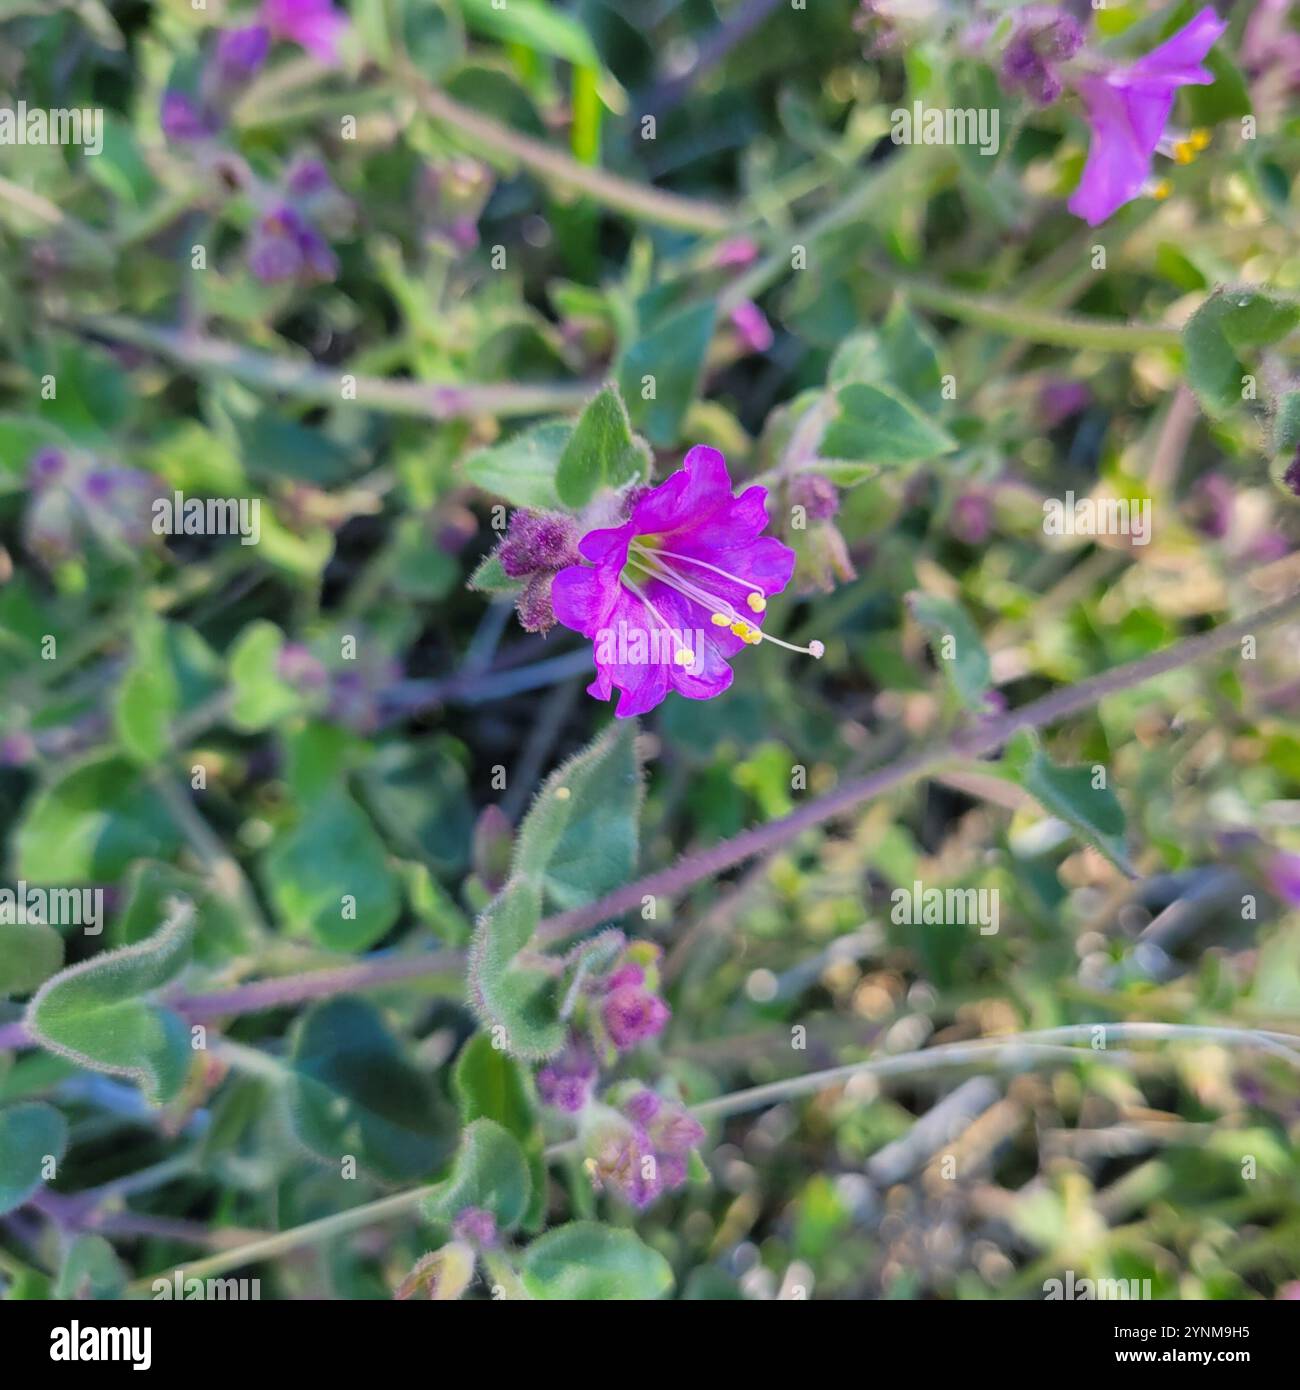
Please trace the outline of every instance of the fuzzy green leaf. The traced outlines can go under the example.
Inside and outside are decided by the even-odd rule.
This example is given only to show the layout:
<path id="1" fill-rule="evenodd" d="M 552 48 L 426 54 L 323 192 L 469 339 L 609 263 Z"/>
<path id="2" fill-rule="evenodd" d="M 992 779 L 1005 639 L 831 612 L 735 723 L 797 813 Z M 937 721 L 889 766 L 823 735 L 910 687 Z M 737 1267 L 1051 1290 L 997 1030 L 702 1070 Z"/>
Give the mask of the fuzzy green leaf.
<path id="1" fill-rule="evenodd" d="M 449 1226 L 465 1208 L 481 1208 L 492 1212 L 501 1231 L 511 1231 L 521 1223 L 529 1206 L 531 1182 L 527 1158 L 514 1137 L 495 1121 L 486 1118 L 473 1121 L 464 1131 L 450 1177 L 433 1189 L 422 1205 L 426 1219 Z"/>
<path id="2" fill-rule="evenodd" d="M 856 381 L 836 391 L 839 414 L 831 421 L 822 438 L 819 453 L 823 458 L 861 465 L 895 466 L 928 460 L 953 451 L 957 443 L 943 428 L 929 419 L 908 399 L 889 386 Z"/>
<path id="3" fill-rule="evenodd" d="M 935 660 L 964 706 L 970 709 L 982 709 L 991 681 L 990 662 L 977 629 L 960 603 L 917 591 L 908 596 L 908 606 L 913 616 L 930 637 Z"/>
<path id="4" fill-rule="evenodd" d="M 633 435 L 624 402 L 614 386 L 606 386 L 585 408 L 561 456 L 556 476 L 556 485 L 561 501 L 575 509 L 585 506 L 601 488 L 617 488 L 649 476 L 651 457 L 647 446 Z"/>
<path id="5" fill-rule="evenodd" d="M 26 1026 L 41 1045 L 92 1070 L 128 1076 L 139 1082 L 154 1103 L 166 1101 L 179 1091 L 189 1071 L 192 1055 L 187 1026 L 175 1013 L 152 1002 L 148 995 L 175 980 L 190 960 L 194 925 L 193 908 L 187 904 L 174 904 L 170 917 L 155 934 L 140 943 L 97 955 L 52 977 L 33 998 L 26 1013 Z"/>
<path id="6" fill-rule="evenodd" d="M 576 1221 L 550 1231 L 529 1245 L 522 1256 L 520 1272 L 526 1291 L 538 1300 L 648 1300 L 660 1298 L 670 1290 L 674 1281 L 671 1269 L 664 1257 L 641 1241 L 633 1232 L 588 1221 Z"/>

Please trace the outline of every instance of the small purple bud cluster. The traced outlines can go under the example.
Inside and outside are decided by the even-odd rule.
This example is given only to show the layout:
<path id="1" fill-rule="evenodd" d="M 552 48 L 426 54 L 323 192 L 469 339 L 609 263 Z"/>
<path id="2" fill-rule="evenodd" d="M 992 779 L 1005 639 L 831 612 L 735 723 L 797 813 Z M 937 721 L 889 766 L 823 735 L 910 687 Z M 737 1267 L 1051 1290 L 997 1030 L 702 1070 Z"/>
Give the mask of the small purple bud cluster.
<path id="1" fill-rule="evenodd" d="M 1075 56 L 1084 43 L 1084 33 L 1078 22 L 1069 13 L 1047 6 L 1032 6 L 1017 14 L 1015 30 L 1003 54 L 1001 79 L 1008 90 L 1021 92 L 1040 105 L 1050 105 L 1060 97 L 1064 84 L 1056 66 Z"/>
<path id="2" fill-rule="evenodd" d="M 507 532 L 496 551 L 496 557 L 508 578 L 526 581 L 516 600 L 516 608 L 521 625 L 529 632 L 546 632 L 556 623 L 551 602 L 551 591 L 555 574 L 564 567 L 577 562 L 578 525 L 573 518 L 560 514 L 519 510 L 512 514 Z"/>
<path id="3" fill-rule="evenodd" d="M 598 1107 L 583 1135 L 588 1155 L 587 1167 L 598 1189 L 610 1188 L 639 1210 L 645 1209 L 662 1194 L 682 1187 L 688 1178 L 690 1153 L 703 1141 L 704 1129 L 679 1103 L 668 1100 L 650 1089 L 638 1087 L 625 1097 L 618 1109 Z"/>
<path id="4" fill-rule="evenodd" d="M 278 194 L 272 196 L 251 237 L 247 250 L 249 268 L 262 283 L 303 282 L 331 282 L 338 274 L 338 261 L 320 227 L 339 232 L 350 221 L 351 205 L 336 188 L 322 162 L 314 159 L 299 159 L 285 171 Z"/>
<path id="5" fill-rule="evenodd" d="M 467 1207 L 459 1214 L 453 1223 L 452 1231 L 454 1238 L 478 1249 L 491 1249 L 498 1243 L 498 1233 L 496 1219 L 491 1211 L 483 1208 Z"/>
<path id="6" fill-rule="evenodd" d="M 260 71 L 270 48 L 270 33 L 264 25 L 257 24 L 220 32 L 212 53 L 200 77 L 197 94 L 169 87 L 162 97 L 160 116 L 162 129 L 168 140 L 177 143 L 191 143 L 211 139 L 220 134 L 228 123 L 231 109 L 242 90 Z"/>
<path id="7" fill-rule="evenodd" d="M 157 481 L 144 473 L 124 467 L 103 466 L 94 458 L 54 448 L 41 448 L 28 463 L 29 497 L 23 536 L 27 549 L 49 567 L 74 558 L 84 540 L 92 537 L 111 550 L 137 550 L 151 542 L 150 506 L 159 489 Z"/>
<path id="8" fill-rule="evenodd" d="M 544 1105 L 577 1117 L 591 1174 L 598 1187 L 611 1187 L 640 1209 L 660 1194 L 685 1183 L 689 1153 L 703 1138 L 703 1129 L 682 1107 L 637 1084 L 629 1095 L 625 1086 L 612 1089 L 601 1102 L 594 1100 L 602 1069 L 614 1065 L 622 1055 L 660 1034 L 670 1018 L 670 1009 L 658 993 L 660 948 L 641 941 L 625 948 L 607 972 L 590 980 L 581 990 L 566 1047 L 541 1068 L 535 1080 Z"/>
<path id="9" fill-rule="evenodd" d="M 832 592 L 838 584 L 856 579 L 856 572 L 842 534 L 833 519 L 838 513 L 840 502 L 838 489 L 821 473 L 797 473 L 789 484 L 788 495 L 791 507 L 803 508 L 803 519 L 797 524 L 792 520 L 788 538 L 798 557 L 796 573 L 802 588 Z"/>

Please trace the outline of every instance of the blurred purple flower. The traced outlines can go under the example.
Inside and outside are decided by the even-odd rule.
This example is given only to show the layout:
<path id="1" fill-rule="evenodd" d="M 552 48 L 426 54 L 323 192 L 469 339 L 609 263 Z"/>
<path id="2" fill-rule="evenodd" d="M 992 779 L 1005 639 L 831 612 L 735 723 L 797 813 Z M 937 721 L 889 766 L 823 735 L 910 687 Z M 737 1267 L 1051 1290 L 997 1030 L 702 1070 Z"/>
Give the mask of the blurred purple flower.
<path id="1" fill-rule="evenodd" d="M 1088 408 L 1092 400 L 1092 394 L 1087 384 L 1069 379 L 1056 379 L 1046 382 L 1040 389 L 1037 402 L 1037 410 L 1042 429 L 1051 430 Z"/>
<path id="2" fill-rule="evenodd" d="M 1300 449 L 1297 449 L 1296 454 L 1282 474 L 1283 485 L 1296 497 L 1300 497 Z"/>
<path id="3" fill-rule="evenodd" d="M 597 675 L 587 692 L 606 701 L 618 690 L 617 718 L 643 714 L 662 702 L 671 688 L 689 699 L 710 699 L 728 689 L 734 677 L 728 659 L 765 639 L 760 627 L 769 597 L 785 589 L 793 572 L 796 554 L 779 540 L 761 535 L 767 525 L 766 488 L 755 485 L 736 498 L 722 453 L 698 445 L 687 453 L 683 468 L 639 498 L 622 526 L 589 530 L 578 546 L 588 565 L 571 565 L 556 574 L 551 599 L 558 621 L 593 641 Z M 820 644 L 802 650 L 820 657 Z"/>
<path id="4" fill-rule="evenodd" d="M 264 283 L 271 284 L 296 279 L 326 281 L 334 279 L 338 270 L 337 260 L 329 245 L 313 225 L 291 205 L 282 202 L 261 218 L 248 247 L 248 263 L 253 274 Z"/>
<path id="5" fill-rule="evenodd" d="M 744 301 L 731 312 L 730 321 L 746 351 L 753 353 L 761 353 L 770 349 L 774 341 L 774 335 L 770 325 L 759 307 L 751 301 Z"/>
<path id="6" fill-rule="evenodd" d="M 993 514 L 991 498 L 984 489 L 972 488 L 963 492 L 954 502 L 948 522 L 949 529 L 954 536 L 965 544 L 975 546 L 985 544 L 992 530 Z"/>
<path id="7" fill-rule="evenodd" d="M 1101 224 L 1121 206 L 1140 195 L 1150 173 L 1153 157 L 1162 140 L 1177 90 L 1184 85 L 1207 85 L 1215 79 L 1202 63 L 1227 26 L 1208 5 L 1170 38 L 1135 63 L 1080 78 L 1077 84 L 1093 134 L 1080 184 L 1068 202 L 1069 209 L 1092 226 Z"/>
<path id="8" fill-rule="evenodd" d="M 756 241 L 746 235 L 728 239 L 719 246 L 713 255 L 712 264 L 717 268 L 739 268 L 747 266 L 757 259 L 760 249 Z"/>
<path id="9" fill-rule="evenodd" d="M 1055 65 L 1073 57 L 1083 45 L 1083 27 L 1069 14 L 1049 6 L 1031 6 L 1017 13 L 1014 32 L 1003 54 L 1001 74 L 1003 83 L 1009 90 L 1022 92 L 1039 105 L 1049 105 L 1059 97 L 1063 88 L 1063 81 Z"/>
<path id="10" fill-rule="evenodd" d="M 270 32 L 264 25 L 256 24 L 222 32 L 217 41 L 211 72 L 213 80 L 223 89 L 241 86 L 251 80 L 264 64 L 270 45 Z"/>
<path id="11" fill-rule="evenodd" d="M 638 1210 L 644 1209 L 665 1192 L 678 1189 L 687 1182 L 689 1155 L 705 1137 L 703 1127 L 679 1104 L 666 1100 L 648 1089 L 641 1089 L 625 1101 L 620 1112 L 607 1109 L 586 1136 L 592 1176 L 599 1188 L 610 1187 Z"/>
<path id="12" fill-rule="evenodd" d="M 174 89 L 164 91 L 160 109 L 160 122 L 163 133 L 170 142 L 191 142 L 210 138 L 220 131 L 220 121 L 214 114 L 201 108 L 191 96 Z"/>
<path id="13" fill-rule="evenodd" d="M 1227 536 L 1231 527 L 1235 502 L 1235 490 L 1230 479 L 1220 472 L 1211 472 L 1199 479 L 1192 490 L 1192 511 L 1197 529 L 1205 536 L 1217 540 Z"/>
<path id="14" fill-rule="evenodd" d="M 671 1015 L 668 1005 L 656 994 L 644 988 L 643 977 L 637 970 L 638 978 L 621 983 L 607 993 L 601 1005 L 601 1016 L 605 1031 L 617 1051 L 624 1052 L 658 1035 L 666 1025 Z"/>
<path id="15" fill-rule="evenodd" d="M 1273 892 L 1291 907 L 1300 908 L 1300 854 L 1278 852 L 1272 858 L 1268 867 L 1268 876 Z"/>
<path id="16" fill-rule="evenodd" d="M 263 0 L 260 19 L 275 38 L 296 43 L 322 63 L 333 65 L 338 62 L 338 43 L 348 24 L 346 16 L 334 9 L 330 0 Z"/>
<path id="17" fill-rule="evenodd" d="M 540 1098 L 544 1104 L 569 1113 L 578 1113 L 585 1108 L 595 1087 L 597 1076 L 596 1059 L 588 1044 L 576 1035 L 571 1035 L 563 1051 L 544 1065 L 537 1074 L 536 1081 Z"/>

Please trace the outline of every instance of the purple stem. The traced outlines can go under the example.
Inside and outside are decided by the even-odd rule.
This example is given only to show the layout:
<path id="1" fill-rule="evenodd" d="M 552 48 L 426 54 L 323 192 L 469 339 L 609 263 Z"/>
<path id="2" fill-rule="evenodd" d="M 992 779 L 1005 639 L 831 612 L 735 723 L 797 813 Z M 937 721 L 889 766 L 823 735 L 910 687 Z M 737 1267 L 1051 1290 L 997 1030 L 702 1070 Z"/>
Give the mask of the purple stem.
<path id="1" fill-rule="evenodd" d="M 1048 694 L 1016 710 L 963 727 L 935 749 L 921 749 L 846 785 L 778 820 L 750 830 L 615 891 L 594 903 L 542 920 L 536 937 L 543 942 L 561 939 L 615 917 L 637 905 L 645 895 L 675 896 L 699 881 L 780 846 L 811 827 L 840 816 L 860 804 L 955 759 L 973 758 L 994 752 L 1019 730 L 1047 725 L 1091 707 L 1105 697 L 1233 647 L 1245 636 L 1277 624 L 1300 611 L 1300 590 L 1264 610 L 1177 643 L 1157 653 Z M 464 962 L 461 952 L 431 952 L 418 955 L 362 961 L 354 965 L 261 981 L 206 995 L 172 994 L 166 1002 L 193 1021 L 264 1010 L 456 969 Z M 31 1046 L 34 1042 L 22 1021 L 0 1025 L 0 1050 Z"/>

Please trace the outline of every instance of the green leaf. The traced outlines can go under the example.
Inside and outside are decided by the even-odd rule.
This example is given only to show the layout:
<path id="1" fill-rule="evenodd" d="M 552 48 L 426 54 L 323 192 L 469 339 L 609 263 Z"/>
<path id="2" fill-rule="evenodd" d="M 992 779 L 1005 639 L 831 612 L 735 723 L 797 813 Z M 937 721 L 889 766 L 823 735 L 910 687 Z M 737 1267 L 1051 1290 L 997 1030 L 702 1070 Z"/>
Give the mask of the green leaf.
<path id="1" fill-rule="evenodd" d="M 530 1202 L 531 1180 L 525 1154 L 513 1136 L 493 1120 L 484 1118 L 473 1121 L 464 1131 L 450 1178 L 434 1187 L 423 1203 L 424 1216 L 430 1221 L 450 1225 L 461 1212 L 470 1207 L 492 1211 L 500 1230 L 509 1231 L 518 1226 L 526 1214 Z"/>
<path id="2" fill-rule="evenodd" d="M 1240 359 L 1240 353 L 1274 344 L 1290 333 L 1300 322 L 1300 305 L 1251 288 L 1220 289 L 1210 296 L 1192 316 L 1183 331 L 1188 380 L 1205 409 L 1213 415 L 1223 415 L 1243 400 L 1243 378 L 1251 374 Z"/>
<path id="3" fill-rule="evenodd" d="M 505 573 L 494 550 L 482 559 L 471 575 L 468 581 L 468 587 L 474 591 L 488 593 L 494 595 L 514 595 L 523 587 L 521 581 L 512 578 Z"/>
<path id="4" fill-rule="evenodd" d="M 617 488 L 649 476 L 651 461 L 649 448 L 632 434 L 626 408 L 616 388 L 607 385 L 584 409 L 560 459 L 556 476 L 556 487 L 562 502 L 574 509 L 584 507 L 601 488 Z"/>
<path id="5" fill-rule="evenodd" d="M 840 413 L 831 422 L 822 438 L 818 453 L 826 460 L 838 460 L 861 465 L 890 466 L 925 461 L 955 450 L 956 442 L 944 429 L 930 420 L 910 401 L 889 386 L 859 382 L 841 388 L 835 394 Z"/>
<path id="6" fill-rule="evenodd" d="M 290 1105 L 295 1131 L 302 1142 L 325 1163 L 336 1167 L 344 1156 L 351 1155 L 360 1167 L 387 1181 L 405 1181 L 424 1176 L 444 1162 L 454 1142 L 454 1120 L 426 1072 L 408 1061 L 373 1006 L 358 999 L 338 998 L 315 1007 L 303 1018 L 293 1046 Z"/>
<path id="7" fill-rule="evenodd" d="M 284 642 L 283 633 L 272 622 L 258 620 L 245 627 L 236 641 L 229 655 L 229 677 L 232 688 L 230 719 L 235 726 L 249 732 L 264 729 L 297 711 L 302 705 L 302 698 L 295 689 L 280 678 L 277 667 Z"/>
<path id="8" fill-rule="evenodd" d="M 832 391 L 856 383 L 890 386 L 928 411 L 937 412 L 942 406 L 941 387 L 942 372 L 937 341 L 902 300 L 896 300 L 879 331 L 872 330 L 851 335 L 843 340 L 832 357 L 827 380 Z"/>
<path id="9" fill-rule="evenodd" d="M 546 895 L 562 911 L 592 902 L 634 877 L 639 847 L 639 820 L 644 791 L 640 764 L 636 750 L 636 720 L 616 720 L 588 746 L 551 774 L 519 831 L 521 845 L 535 816 L 554 815 L 563 807 L 565 824 L 547 859 L 544 875 Z M 562 801 L 558 797 L 561 787 L 569 793 Z"/>
<path id="10" fill-rule="evenodd" d="M 265 881 L 278 913 L 293 932 L 312 934 L 324 946 L 347 953 L 365 949 L 385 935 L 399 916 L 401 903 L 397 881 L 389 866 L 387 850 L 366 815 L 340 785 L 310 801 L 301 819 L 275 842 L 263 859 Z"/>
<path id="11" fill-rule="evenodd" d="M 1279 396 L 1274 420 L 1273 439 L 1273 453 L 1283 457 L 1289 462 L 1300 448 L 1300 390 L 1290 390 Z"/>
<path id="12" fill-rule="evenodd" d="M 530 1179 L 530 1202 L 523 1224 L 530 1229 L 540 1226 L 544 1216 L 546 1193 L 546 1168 L 543 1156 L 543 1135 L 522 1068 L 505 1050 L 494 1047 L 488 1034 L 480 1032 L 469 1039 L 461 1050 L 453 1074 L 453 1088 L 458 1104 L 462 1125 L 485 1118 L 496 1122 L 513 1136 L 523 1151 L 528 1164 Z"/>
<path id="13" fill-rule="evenodd" d="M 567 421 L 547 421 L 513 436 L 504 442 L 476 451 L 464 462 L 464 471 L 468 479 L 477 486 L 519 507 L 547 510 L 560 509 L 562 504 L 556 488 L 556 475 L 562 455 L 573 428 Z"/>
<path id="14" fill-rule="evenodd" d="M 113 710 L 115 730 L 125 753 L 139 763 L 147 765 L 159 762 L 170 749 L 170 725 L 178 710 L 180 693 L 170 660 L 165 626 L 158 618 L 140 620 L 134 629 L 132 661 L 116 693 Z"/>
<path id="15" fill-rule="evenodd" d="M 16 834 L 15 875 L 48 885 L 118 880 L 135 858 L 169 858 L 179 845 L 179 835 L 160 799 L 142 779 L 137 768 L 121 757 L 100 755 L 72 769 L 35 794 Z"/>
<path id="16" fill-rule="evenodd" d="M 1127 875 L 1133 872 L 1125 842 L 1126 820 L 1122 806 L 1109 786 L 1094 787 L 1094 766 L 1061 766 L 1052 762 L 1031 735 L 1024 733 L 1008 744 L 1002 765 L 1018 784 L 1051 813 L 1072 826 L 1083 839 L 1097 848 Z"/>
<path id="17" fill-rule="evenodd" d="M 641 1241 L 633 1232 L 586 1221 L 576 1221 L 550 1231 L 529 1245 L 522 1256 L 520 1272 L 525 1288 L 532 1297 L 542 1300 L 646 1300 L 662 1298 L 673 1286 L 672 1270 L 664 1257 Z"/>
<path id="18" fill-rule="evenodd" d="M 49 1105 L 37 1101 L 11 1106 L 0 1111 L 0 1216 L 23 1204 L 44 1183 L 43 1170 L 48 1157 L 58 1162 L 65 1152 L 68 1135 L 67 1124 L 61 1113 Z"/>
<path id="19" fill-rule="evenodd" d="M 107 1240 L 100 1235 L 84 1234 L 75 1238 L 68 1247 L 53 1290 L 53 1298 L 60 1300 L 116 1300 L 122 1296 L 128 1279 L 128 1272 Z"/>
<path id="20" fill-rule="evenodd" d="M 508 883 L 479 918 L 470 952 L 469 973 L 471 1000 L 488 1028 L 503 1028 L 504 1034 L 494 1035 L 513 1055 L 536 1060 L 554 1055 L 563 1046 L 567 1028 L 560 1014 L 561 998 L 557 976 L 544 969 L 516 961 L 517 954 L 530 942 L 540 917 L 541 892 L 531 879 L 516 879 Z"/>
<path id="21" fill-rule="evenodd" d="M 698 394 L 699 384 L 715 324 L 715 307 L 712 303 L 684 308 L 655 323 L 627 346 L 620 359 L 617 374 L 618 384 L 632 421 L 658 447 L 667 448 L 677 444 L 686 413 Z"/>
<path id="22" fill-rule="evenodd" d="M 179 1091 L 189 1071 L 192 1054 L 187 1026 L 175 1013 L 152 1002 L 147 995 L 176 979 L 190 959 L 195 915 L 189 904 L 174 904 L 170 917 L 154 935 L 141 943 L 102 953 L 67 969 L 47 981 L 29 1004 L 25 1022 L 40 1045 L 92 1070 L 127 1076 L 139 1082 L 154 1103 L 166 1101 Z"/>
<path id="23" fill-rule="evenodd" d="M 973 710 L 983 709 L 991 681 L 990 662 L 977 629 L 960 603 L 916 590 L 907 597 L 909 611 L 929 636 L 936 661 L 964 706 Z"/>
<path id="24" fill-rule="evenodd" d="M 52 926 L 36 923 L 0 923 L 0 997 L 27 994 L 38 987 L 62 966 L 64 954 L 63 938 Z"/>

